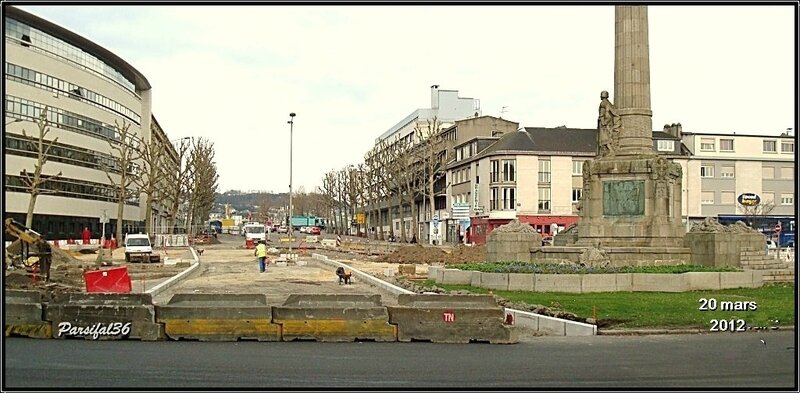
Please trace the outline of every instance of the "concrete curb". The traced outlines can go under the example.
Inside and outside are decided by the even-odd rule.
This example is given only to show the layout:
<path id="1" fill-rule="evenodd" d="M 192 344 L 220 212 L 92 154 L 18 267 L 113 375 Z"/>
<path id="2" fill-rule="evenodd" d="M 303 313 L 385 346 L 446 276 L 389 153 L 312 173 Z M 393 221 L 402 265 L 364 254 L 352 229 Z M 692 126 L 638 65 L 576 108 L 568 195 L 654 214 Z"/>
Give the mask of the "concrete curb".
<path id="1" fill-rule="evenodd" d="M 404 294 L 413 294 L 415 293 L 394 285 L 379 279 L 369 274 L 363 272 L 350 266 L 334 260 L 332 260 L 323 255 L 312 253 L 312 258 L 318 261 L 337 267 L 342 267 L 352 272 L 354 276 L 362 280 L 387 291 L 395 295 Z"/>
<path id="2" fill-rule="evenodd" d="M 186 277 L 199 267 L 199 256 L 193 246 L 188 249 L 191 251 L 193 260 L 191 266 L 186 269 L 178 274 L 161 283 L 150 289 L 144 292 L 151 294 L 153 298 L 171 287 Z"/>
<path id="3" fill-rule="evenodd" d="M 505 308 L 506 313 L 514 314 L 513 315 L 517 325 L 530 328 L 551 335 L 576 336 L 597 335 L 597 326 L 589 324 L 567 320 L 520 310 Z M 404 294 L 414 294 L 414 292 L 409 291 L 379 279 L 371 275 L 362 272 L 338 261 L 332 260 L 323 255 L 317 254 L 312 254 L 312 258 L 323 263 L 338 267 L 340 266 L 352 271 L 355 276 L 389 292 L 395 295 Z"/>

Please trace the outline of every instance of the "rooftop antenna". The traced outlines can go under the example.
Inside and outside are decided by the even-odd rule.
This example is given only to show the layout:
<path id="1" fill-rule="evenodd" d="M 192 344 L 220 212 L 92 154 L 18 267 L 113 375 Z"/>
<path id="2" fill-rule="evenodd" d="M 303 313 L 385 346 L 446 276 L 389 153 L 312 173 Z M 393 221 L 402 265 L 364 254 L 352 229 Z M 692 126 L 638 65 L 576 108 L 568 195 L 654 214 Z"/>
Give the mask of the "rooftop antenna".
<path id="1" fill-rule="evenodd" d="M 507 113 L 506 108 L 508 108 L 508 106 L 502 106 L 501 109 L 500 114 L 500 118 L 502 118 L 502 114 L 503 115 L 506 111 Z"/>

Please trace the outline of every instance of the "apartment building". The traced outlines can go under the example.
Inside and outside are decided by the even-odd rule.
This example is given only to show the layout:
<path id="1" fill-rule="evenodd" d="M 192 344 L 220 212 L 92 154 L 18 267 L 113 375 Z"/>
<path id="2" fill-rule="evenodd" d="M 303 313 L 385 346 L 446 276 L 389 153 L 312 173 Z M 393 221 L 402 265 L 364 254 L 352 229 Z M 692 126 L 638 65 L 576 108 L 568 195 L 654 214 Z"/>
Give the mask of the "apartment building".
<path id="1" fill-rule="evenodd" d="M 48 239 L 62 239 L 78 237 L 82 228 L 88 225 L 97 238 L 102 229 L 99 218 L 105 213 L 110 220 L 105 233 L 112 233 L 119 224 L 125 232 L 142 230 L 145 219 L 159 224 L 164 211 L 157 206 L 153 217 L 144 217 L 144 199 L 139 197 L 127 199 L 123 217 L 117 217 L 116 191 L 102 167 L 111 168 L 111 178 L 118 180 L 123 170 L 133 173 L 131 168 L 121 168 L 111 144 L 122 143 L 114 127 L 115 123 L 127 123 L 137 139 L 146 143 L 153 138 L 165 144 L 172 160 L 177 160 L 177 154 L 153 116 L 151 109 L 151 87 L 145 76 L 121 58 L 89 40 L 57 25 L 14 7 L 4 6 L 5 40 L 5 116 L 4 139 L 5 147 L 5 216 L 24 222 L 30 196 L 25 187 L 22 171 L 32 172 L 36 161 L 34 149 L 21 134 L 38 136 L 37 120 L 46 106 L 49 131 L 45 138 L 48 144 L 54 142 L 42 173 L 46 177 L 61 173 L 60 177 L 42 185 L 47 192 L 37 197 L 34 213 L 33 227 Z"/>
<path id="2" fill-rule="evenodd" d="M 682 141 L 692 153 L 686 169 L 690 182 L 687 188 L 689 205 L 686 214 L 690 220 L 700 220 L 706 217 L 721 217 L 725 223 L 741 219 L 746 222 L 752 219 L 753 211 L 738 202 L 739 195 L 751 193 L 758 195 L 761 201 L 761 208 L 755 210 L 755 215 L 768 217 L 760 225 L 773 226 L 776 220 L 781 220 L 786 230 L 794 230 L 795 210 L 795 137 L 786 133 L 773 136 L 758 135 L 684 132 L 682 136 Z"/>
<path id="3" fill-rule="evenodd" d="M 477 154 L 458 155 L 447 167 L 447 179 L 452 185 L 448 207 L 469 205 L 470 223 L 452 220 L 448 224 L 448 234 L 456 234 L 466 225 L 471 241 L 481 244 L 493 229 L 515 218 L 531 225 L 546 236 L 577 223 L 583 182 L 582 178 L 583 162 L 595 157 L 597 146 L 597 129 L 548 128 L 526 127 L 497 138 L 475 138 L 455 146 L 456 150 L 470 151 L 482 142 L 491 142 L 487 147 L 479 149 Z M 765 203 L 775 201 L 775 209 L 764 213 L 773 219 L 787 219 L 786 228 L 793 230 L 794 194 L 794 139 L 789 135 L 772 136 L 684 133 L 680 124 L 673 124 L 653 133 L 653 151 L 681 165 L 683 172 L 682 184 L 683 196 L 682 214 L 687 225 L 711 217 L 744 219 L 745 215 L 741 204 L 736 203 L 737 196 L 746 193 L 760 194 Z M 721 153 L 719 143 L 725 147 Z"/>

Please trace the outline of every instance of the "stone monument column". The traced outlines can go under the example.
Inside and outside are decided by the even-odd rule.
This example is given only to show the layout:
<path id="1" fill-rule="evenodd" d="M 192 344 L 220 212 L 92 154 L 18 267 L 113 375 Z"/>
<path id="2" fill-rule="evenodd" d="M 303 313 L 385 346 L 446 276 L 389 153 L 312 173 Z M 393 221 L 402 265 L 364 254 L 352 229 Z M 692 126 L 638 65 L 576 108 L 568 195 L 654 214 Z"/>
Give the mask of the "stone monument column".
<path id="1" fill-rule="evenodd" d="M 614 104 L 621 119 L 622 124 L 617 155 L 621 156 L 648 155 L 654 154 L 652 147 L 652 114 L 650 96 L 650 80 L 647 6 L 616 5 L 615 10 L 615 56 L 614 79 Z"/>
<path id="2" fill-rule="evenodd" d="M 584 186 L 576 246 L 612 247 L 610 258 L 615 264 L 630 263 L 635 260 L 653 263 L 672 259 L 671 254 L 683 252 L 682 245 L 685 230 L 681 221 L 681 166 L 656 154 L 653 148 L 651 108 L 647 6 L 617 5 L 615 9 L 615 36 L 614 103 L 610 101 L 608 91 L 601 91 L 598 112 L 598 157 L 583 164 Z"/>

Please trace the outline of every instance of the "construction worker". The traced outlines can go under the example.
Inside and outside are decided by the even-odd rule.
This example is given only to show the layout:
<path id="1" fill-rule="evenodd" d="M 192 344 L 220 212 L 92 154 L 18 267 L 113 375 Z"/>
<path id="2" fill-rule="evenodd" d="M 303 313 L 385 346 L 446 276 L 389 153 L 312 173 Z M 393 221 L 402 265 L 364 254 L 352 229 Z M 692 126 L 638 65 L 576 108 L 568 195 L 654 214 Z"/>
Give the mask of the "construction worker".
<path id="1" fill-rule="evenodd" d="M 259 240 L 259 242 L 255 249 L 254 254 L 258 259 L 260 273 L 264 273 L 266 270 L 266 266 L 267 252 L 265 242 L 264 240 Z"/>

